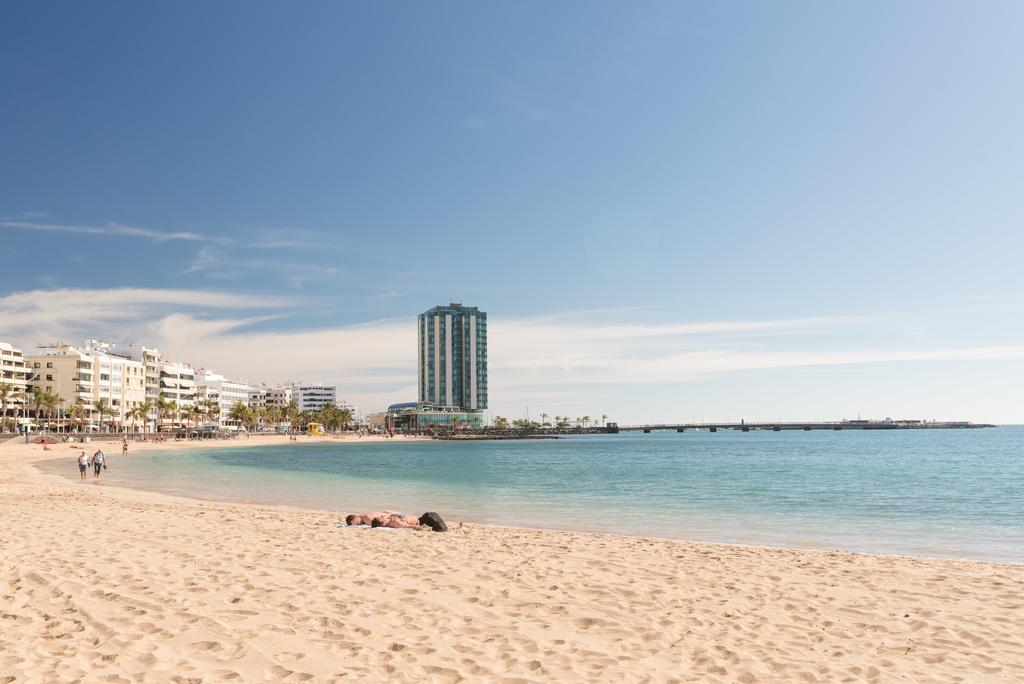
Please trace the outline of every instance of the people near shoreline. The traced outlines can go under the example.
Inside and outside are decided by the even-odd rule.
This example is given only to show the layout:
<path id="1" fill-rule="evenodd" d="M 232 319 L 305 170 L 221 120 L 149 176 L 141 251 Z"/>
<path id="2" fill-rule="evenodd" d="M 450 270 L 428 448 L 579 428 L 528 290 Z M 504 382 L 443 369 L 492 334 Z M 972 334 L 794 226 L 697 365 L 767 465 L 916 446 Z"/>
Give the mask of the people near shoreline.
<path id="1" fill-rule="evenodd" d="M 128 451 L 128 441 L 126 436 L 123 440 L 122 445 L 122 455 L 127 455 Z"/>
<path id="2" fill-rule="evenodd" d="M 89 459 L 83 448 L 77 459 L 80 475 L 80 480 L 87 480 L 87 474 Z"/>
<path id="3" fill-rule="evenodd" d="M 97 449 L 90 460 L 90 462 L 94 469 L 93 479 L 100 480 L 101 471 L 106 467 L 105 460 L 105 455 L 102 449 Z"/>

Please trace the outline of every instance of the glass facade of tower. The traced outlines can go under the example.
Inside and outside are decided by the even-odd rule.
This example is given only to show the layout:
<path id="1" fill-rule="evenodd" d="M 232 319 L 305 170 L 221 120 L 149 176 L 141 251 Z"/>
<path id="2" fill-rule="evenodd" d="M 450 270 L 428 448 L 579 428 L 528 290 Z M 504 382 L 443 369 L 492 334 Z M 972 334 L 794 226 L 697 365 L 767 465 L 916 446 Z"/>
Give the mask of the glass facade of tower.
<path id="1" fill-rule="evenodd" d="M 442 407 L 455 407 L 469 411 L 487 409 L 487 314 L 475 308 L 453 303 L 447 306 L 435 307 L 418 316 L 419 402 Z"/>

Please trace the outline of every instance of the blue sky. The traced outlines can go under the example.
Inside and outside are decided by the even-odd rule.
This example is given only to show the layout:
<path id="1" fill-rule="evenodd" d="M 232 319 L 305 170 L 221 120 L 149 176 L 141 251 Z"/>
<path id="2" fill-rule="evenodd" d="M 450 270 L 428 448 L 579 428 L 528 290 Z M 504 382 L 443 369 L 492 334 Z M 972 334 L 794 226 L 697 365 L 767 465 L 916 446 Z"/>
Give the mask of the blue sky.
<path id="1" fill-rule="evenodd" d="M 686 418 L 907 416 L 1024 422 L 1024 280 L 1019 262 L 1024 249 L 1024 98 L 1020 3 L 641 3 L 436 3 L 400 6 L 329 3 L 101 3 L 7 2 L 0 12 L 0 337 L 21 344 L 96 336 L 161 345 L 186 360 L 254 380 L 327 380 L 369 409 L 415 396 L 414 314 L 453 298 L 482 307 L 491 316 L 491 403 L 497 413 L 608 414 L 623 421 Z"/>

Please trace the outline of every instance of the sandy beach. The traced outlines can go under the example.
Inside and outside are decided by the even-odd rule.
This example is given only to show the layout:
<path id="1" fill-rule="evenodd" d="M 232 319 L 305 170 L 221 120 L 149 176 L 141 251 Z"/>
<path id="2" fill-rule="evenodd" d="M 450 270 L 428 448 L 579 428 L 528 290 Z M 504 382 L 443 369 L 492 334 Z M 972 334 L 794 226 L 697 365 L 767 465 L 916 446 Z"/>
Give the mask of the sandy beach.
<path id="1" fill-rule="evenodd" d="M 730 546 L 635 537 L 468 525 L 446 534 L 337 528 L 342 512 L 202 502 L 119 488 L 113 463 L 102 484 L 71 481 L 37 472 L 30 462 L 66 455 L 73 470 L 70 447 L 0 444 L 0 517 L 4 521 L 0 559 L 0 682 L 445 681 L 1021 681 L 1024 677 L 1024 565 Z M 189 443 L 132 445 L 132 451 L 189 448 Z"/>

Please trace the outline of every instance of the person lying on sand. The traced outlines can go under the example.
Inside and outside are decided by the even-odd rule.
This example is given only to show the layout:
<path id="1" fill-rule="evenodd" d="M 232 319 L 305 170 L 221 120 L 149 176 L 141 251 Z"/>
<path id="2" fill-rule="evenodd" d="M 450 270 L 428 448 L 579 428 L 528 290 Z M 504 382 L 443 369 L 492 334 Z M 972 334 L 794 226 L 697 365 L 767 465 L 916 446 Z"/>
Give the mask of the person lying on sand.
<path id="1" fill-rule="evenodd" d="M 376 512 L 370 512 L 358 515 L 348 515 L 345 522 L 349 525 L 370 525 L 374 518 L 379 518 L 383 519 L 395 515 L 402 515 L 392 511 L 378 511 Z"/>
<path id="2" fill-rule="evenodd" d="M 349 515 L 345 518 L 348 526 L 359 525 L 369 525 L 375 527 L 385 526 L 386 527 L 419 527 L 419 524 L 397 524 L 399 523 L 409 523 L 408 519 L 403 515 L 397 512 L 391 511 L 379 511 L 375 512 L 370 512 L 359 515 Z M 393 519 L 397 523 L 393 525 L 390 524 Z M 373 525 L 374 521 L 378 521 L 379 524 Z"/>
<path id="3" fill-rule="evenodd" d="M 443 520 L 435 513 L 424 513 L 419 519 L 414 521 L 399 513 L 390 511 L 365 513 L 360 515 L 349 514 L 346 518 L 346 524 L 350 526 L 357 525 L 369 525 L 373 528 L 384 527 L 399 529 L 427 529 L 437 531 L 444 531 L 448 529 Z M 463 528 L 463 523 L 459 522 L 458 529 Z"/>

